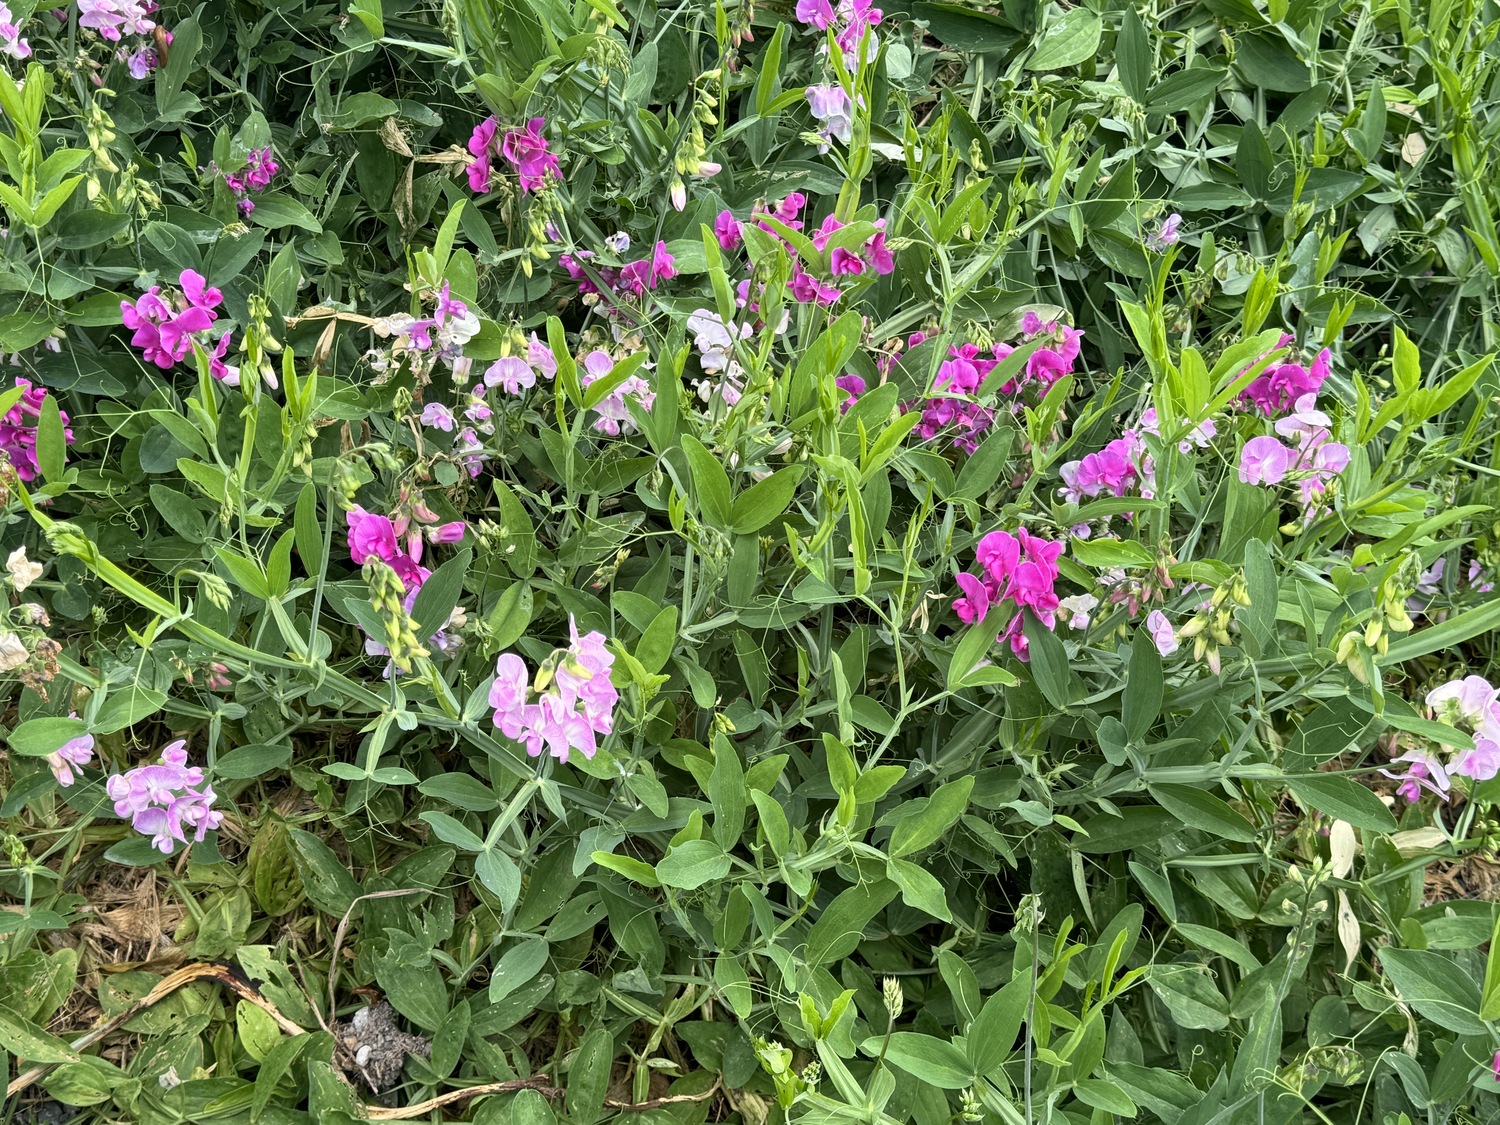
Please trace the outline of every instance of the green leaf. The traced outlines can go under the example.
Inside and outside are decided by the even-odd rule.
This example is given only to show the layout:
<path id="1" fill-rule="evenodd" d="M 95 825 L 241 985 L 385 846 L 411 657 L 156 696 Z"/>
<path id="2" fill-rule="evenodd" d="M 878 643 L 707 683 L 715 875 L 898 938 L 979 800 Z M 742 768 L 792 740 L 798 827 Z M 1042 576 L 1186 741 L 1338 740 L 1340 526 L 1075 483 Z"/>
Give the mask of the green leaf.
<path id="1" fill-rule="evenodd" d="M 884 1037 L 871 1037 L 861 1044 L 861 1049 L 866 1055 L 877 1056 L 884 1046 L 887 1060 L 920 1081 L 942 1089 L 954 1090 L 963 1089 L 973 1083 L 975 1075 L 965 1054 L 951 1042 L 929 1035 L 914 1032 L 901 1031 L 890 1034 L 888 1046 Z"/>
<path id="2" fill-rule="evenodd" d="M 1359 748 L 1364 736 L 1375 720 L 1368 710 L 1361 707 L 1351 696 L 1338 696 L 1321 702 L 1299 722 L 1288 744 L 1283 757 L 1284 767 L 1288 772 L 1310 771 L 1352 748 Z"/>
<path id="3" fill-rule="evenodd" d="M 967 807 L 974 783 L 974 776 L 970 775 L 940 787 L 928 798 L 909 802 L 902 812 L 893 829 L 887 848 L 890 857 L 901 857 L 920 850 L 935 842 L 955 824 Z"/>
<path id="4" fill-rule="evenodd" d="M 662 885 L 653 866 L 635 858 L 602 851 L 594 851 L 591 857 L 595 864 L 618 873 L 643 885 L 654 888 Z"/>
<path id="5" fill-rule="evenodd" d="M 1136 1103 L 1118 1086 L 1106 1080 L 1084 1078 L 1076 1080 L 1072 1089 L 1081 1102 L 1095 1109 L 1128 1118 L 1134 1118 L 1138 1111 Z"/>
<path id="6" fill-rule="evenodd" d="M 692 476 L 692 488 L 705 521 L 722 530 L 727 530 L 731 523 L 731 485 L 723 465 L 702 443 L 690 435 L 684 434 L 681 439 L 683 449 L 687 457 Z"/>
<path id="7" fill-rule="evenodd" d="M 299 495 L 294 514 L 294 529 L 297 552 L 307 573 L 315 578 L 323 575 L 326 561 L 324 553 L 323 531 L 318 512 L 318 489 L 314 483 L 308 482 Z"/>
<path id="8" fill-rule="evenodd" d="M 499 899 L 502 909 L 508 912 L 513 909 L 520 895 L 522 880 L 520 870 L 510 857 L 497 849 L 481 851 L 475 858 L 474 865 L 476 875 L 484 886 Z"/>
<path id="9" fill-rule="evenodd" d="M 315 835 L 299 829 L 288 829 L 293 845 L 293 856 L 310 901 L 321 910 L 336 917 L 341 917 L 347 912 L 361 892 L 345 863 Z"/>
<path id="10" fill-rule="evenodd" d="M 473 558 L 472 550 L 465 548 L 434 571 L 418 592 L 412 611 L 412 617 L 417 626 L 417 635 L 423 639 L 443 629 L 464 593 L 464 581 Z"/>
<path id="11" fill-rule="evenodd" d="M 914 863 L 902 859 L 890 858 L 887 863 L 887 875 L 900 889 L 903 901 L 906 905 L 946 922 L 952 921 L 943 884 L 928 871 Z"/>
<path id="12" fill-rule="evenodd" d="M 714 837 L 724 849 L 731 849 L 737 844 L 743 831 L 746 807 L 749 801 L 742 764 L 733 742 L 720 733 L 714 739 L 714 764 L 708 781 L 707 792 L 714 810 Z"/>
<path id="13" fill-rule="evenodd" d="M 1488 1029 L 1479 1016 L 1481 994 L 1479 982 L 1460 968 L 1452 953 L 1426 950 L 1387 948 L 1379 950 L 1379 959 L 1386 976 L 1405 1002 L 1419 1014 L 1442 1028 L 1464 1035 L 1489 1035 Z"/>
<path id="14" fill-rule="evenodd" d="M 276 745 L 248 745 L 239 747 L 218 758 L 211 772 L 215 778 L 236 779 L 248 779 L 264 776 L 285 767 L 291 761 L 292 747 L 288 744 Z"/>
<path id="15" fill-rule="evenodd" d="M 769 794 L 760 790 L 754 790 L 749 793 L 759 813 L 760 825 L 777 859 L 786 858 L 790 848 L 791 835 L 786 813 L 779 802 Z"/>
<path id="16" fill-rule="evenodd" d="M 1075 8 L 1065 14 L 1042 33 L 1029 60 L 1025 64 L 1024 69 L 1031 71 L 1056 70 L 1075 66 L 1097 54 L 1102 30 L 1102 21 L 1096 13 L 1085 8 Z"/>
<path id="17" fill-rule="evenodd" d="M 88 734 L 88 725 L 77 718 L 48 717 L 27 720 L 12 730 L 7 740 L 14 751 L 22 756 L 39 757 L 53 753 L 70 740 Z"/>
<path id="18" fill-rule="evenodd" d="M 1228 1004 L 1205 972 L 1190 965 L 1159 964 L 1152 967 L 1147 979 L 1152 990 L 1167 1008 L 1179 1027 L 1220 1032 L 1229 1025 Z"/>
<path id="19" fill-rule="evenodd" d="M 47 394 L 40 404 L 36 440 L 36 453 L 38 464 L 45 479 L 51 484 L 63 479 L 66 447 L 64 428 L 62 423 L 56 394 Z"/>
<path id="20" fill-rule="evenodd" d="M 1391 812 L 1372 791 L 1347 777 L 1331 774 L 1319 774 L 1314 776 L 1288 778 L 1287 786 L 1303 806 L 1337 820 L 1344 820 L 1354 827 L 1380 832 L 1395 832 L 1398 826 Z"/>
<path id="21" fill-rule="evenodd" d="M 730 515 L 730 530 L 738 534 L 754 534 L 786 514 L 804 471 L 802 466 L 794 465 L 780 469 L 753 485 L 733 500 Z"/>
<path id="22" fill-rule="evenodd" d="M 288 1073 L 304 1052 L 310 1049 L 325 1032 L 283 1038 L 274 1045 L 262 1061 L 256 1076 L 251 1100 L 250 1113 L 252 1122 L 258 1121 L 270 1103 L 282 1078 Z"/>
<path id="23" fill-rule="evenodd" d="M 1025 611 L 1023 626 L 1028 645 L 1027 653 L 1030 658 L 1029 669 L 1038 688 L 1050 703 L 1060 710 L 1067 710 L 1071 701 L 1074 685 L 1072 672 L 1063 643 L 1059 638 L 1029 612 Z"/>
<path id="24" fill-rule="evenodd" d="M 418 786 L 419 792 L 469 812 L 488 812 L 500 806 L 501 800 L 494 790 L 471 775 L 464 773 L 444 773 L 425 779 Z"/>
<path id="25" fill-rule="evenodd" d="M 1129 658 L 1128 675 L 1122 699 L 1122 720 L 1129 740 L 1138 741 L 1145 735 L 1160 713 L 1163 700 L 1163 673 L 1161 656 L 1150 636 L 1143 630 L 1138 630 L 1133 639 Z"/>
<path id="26" fill-rule="evenodd" d="M 689 840 L 671 848 L 655 868 L 655 874 L 663 885 L 684 890 L 693 890 L 710 882 L 722 879 L 728 874 L 731 866 L 730 858 L 721 846 L 709 840 Z"/>
<path id="27" fill-rule="evenodd" d="M 313 234 L 321 234 L 322 226 L 304 205 L 288 195 L 274 192 L 257 195 L 254 200 L 255 206 L 248 219 L 259 226 L 271 229 L 278 229 L 293 226 Z"/>
<path id="28" fill-rule="evenodd" d="M 1031 992 L 1029 976 L 1023 974 L 1016 976 L 987 999 L 968 1031 L 966 1041 L 969 1060 L 976 1075 L 990 1075 L 1008 1058 L 1024 1019 Z"/>
<path id="29" fill-rule="evenodd" d="M 1205 831 L 1218 838 L 1241 842 L 1254 842 L 1258 837 L 1255 828 L 1226 802 L 1205 789 L 1187 785 L 1163 785 L 1155 784 L 1150 787 L 1152 793 L 1164 808 L 1178 818 L 1185 826 Z"/>
<path id="30" fill-rule="evenodd" d="M 0 1044 L 14 1056 L 32 1063 L 78 1063 L 81 1057 L 63 1041 L 45 1031 L 0 1002 Z"/>
<path id="31" fill-rule="evenodd" d="M 861 939 L 863 931 L 873 917 L 895 897 L 899 888 L 889 879 L 855 885 L 844 890 L 833 899 L 809 931 L 803 956 L 807 966 L 814 967 L 834 961 L 851 954 Z"/>
<path id="32" fill-rule="evenodd" d="M 144 687 L 136 682 L 112 689 L 93 721 L 91 728 L 95 735 L 111 734 L 127 728 L 159 711 L 165 703 L 167 698 L 164 693 Z"/>
<path id="33" fill-rule="evenodd" d="M 1150 568 L 1155 566 L 1158 560 L 1138 542 L 1131 540 L 1097 539 L 1084 540 L 1075 538 L 1070 541 L 1070 554 L 1079 564 L 1097 569 L 1124 568 Z"/>
<path id="34" fill-rule="evenodd" d="M 505 952 L 494 965 L 490 976 L 488 1000 L 492 1004 L 497 1003 L 518 988 L 532 980 L 546 964 L 550 955 L 548 942 L 540 938 L 526 938 Z"/>
<path id="35" fill-rule="evenodd" d="M 419 814 L 419 818 L 431 826 L 434 834 L 444 842 L 462 850 L 472 853 L 486 852 L 486 845 L 480 837 L 462 823 L 450 815 L 436 811 L 427 811 Z"/>
<path id="36" fill-rule="evenodd" d="M 578 1125 L 591 1125 L 599 1117 L 608 1088 L 615 1051 L 614 1038 L 606 1027 L 596 1025 L 585 1034 L 577 1049 L 568 1073 L 566 1092 L 567 1118 Z"/>

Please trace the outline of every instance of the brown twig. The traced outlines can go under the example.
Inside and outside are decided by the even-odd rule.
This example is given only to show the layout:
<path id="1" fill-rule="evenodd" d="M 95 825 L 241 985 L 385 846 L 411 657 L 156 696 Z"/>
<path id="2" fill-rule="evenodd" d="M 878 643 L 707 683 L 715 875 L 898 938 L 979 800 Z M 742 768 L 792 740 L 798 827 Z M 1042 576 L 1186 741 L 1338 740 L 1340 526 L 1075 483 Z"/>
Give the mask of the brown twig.
<path id="1" fill-rule="evenodd" d="M 77 1052 L 104 1038 L 144 1011 L 185 985 L 205 980 L 224 985 L 243 999 L 267 1012 L 288 1035 L 301 1035 L 306 1033 L 304 1029 L 287 1018 L 246 981 L 240 979 L 232 967 L 220 964 L 202 963 L 186 966 L 166 976 L 146 994 L 123 1011 L 99 1024 L 69 1044 L 70 1050 Z M 39 1064 L 22 1073 L 6 1087 L 6 1098 L 13 1097 L 45 1074 L 54 1064 Z"/>
<path id="2" fill-rule="evenodd" d="M 485 1084 L 452 1091 L 410 1106 L 390 1108 L 372 1106 L 367 1109 L 370 1120 L 404 1120 L 423 1116 L 431 1111 L 464 1099 L 493 1094 L 516 1092 L 525 1089 L 532 1089 L 549 1098 L 560 1098 L 564 1096 L 564 1091 L 546 1084 L 548 1079 L 544 1074 L 529 1078 L 511 1080 Z"/>
<path id="3" fill-rule="evenodd" d="M 699 1094 L 667 1096 L 636 1103 L 630 1103 L 607 1099 L 604 1103 L 606 1107 L 626 1112 L 640 1112 L 654 1109 L 669 1105 L 704 1101 L 713 1097 L 721 1088 L 722 1078 L 718 1078 L 710 1089 Z"/>

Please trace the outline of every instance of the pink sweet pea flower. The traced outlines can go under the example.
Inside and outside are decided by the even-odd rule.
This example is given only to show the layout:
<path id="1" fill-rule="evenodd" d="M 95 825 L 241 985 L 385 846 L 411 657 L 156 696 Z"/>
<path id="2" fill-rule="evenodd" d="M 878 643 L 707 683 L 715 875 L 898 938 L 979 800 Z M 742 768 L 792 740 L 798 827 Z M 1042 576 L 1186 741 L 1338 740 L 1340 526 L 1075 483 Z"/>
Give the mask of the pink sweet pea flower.
<path id="1" fill-rule="evenodd" d="M 517 356 L 507 356 L 495 361 L 485 372 L 483 377 L 486 387 L 501 386 L 508 394 L 517 395 L 536 384 L 536 373 L 527 361 Z"/>
<path id="2" fill-rule="evenodd" d="M 1153 610 L 1146 618 L 1145 627 L 1153 642 L 1162 656 L 1170 655 L 1178 650 L 1178 641 L 1174 630 L 1168 618 L 1159 610 Z"/>
<path id="3" fill-rule="evenodd" d="M 1258 436 L 1249 440 L 1242 450 L 1239 468 L 1239 479 L 1245 484 L 1275 486 L 1282 481 L 1295 463 L 1297 452 L 1272 436 Z"/>
<path id="4" fill-rule="evenodd" d="M 1500 690 L 1481 677 L 1472 675 L 1457 680 L 1453 680 L 1430 691 L 1426 697 L 1426 705 L 1441 715 L 1475 726 L 1489 718 L 1500 697 Z"/>
<path id="5" fill-rule="evenodd" d="M 1384 768 L 1378 771 L 1388 778 L 1401 782 L 1396 792 L 1410 803 L 1416 803 L 1424 789 L 1446 801 L 1451 787 L 1449 772 L 1437 757 L 1425 750 L 1412 750 L 1392 760 L 1392 765 L 1401 762 L 1409 762 L 1409 768 L 1400 774 Z"/>

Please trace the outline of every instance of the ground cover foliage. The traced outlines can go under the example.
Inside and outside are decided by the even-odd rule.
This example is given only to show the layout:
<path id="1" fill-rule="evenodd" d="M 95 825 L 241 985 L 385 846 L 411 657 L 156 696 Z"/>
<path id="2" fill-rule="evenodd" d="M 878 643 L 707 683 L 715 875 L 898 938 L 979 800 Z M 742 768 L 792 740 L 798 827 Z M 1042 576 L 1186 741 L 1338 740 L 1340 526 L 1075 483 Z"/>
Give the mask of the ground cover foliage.
<path id="1" fill-rule="evenodd" d="M 415 0 L 19 3 L 0 11 L 0 249 L 5 577 L 0 1045 L 9 1064 L 5 1121 L 293 1122 L 399 1117 L 487 1122 L 773 1123 L 1479 1121 L 1496 1117 L 1500 1006 L 1493 856 L 1500 720 L 1494 696 L 1496 200 L 1495 7 L 1466 2 L 890 3 Z"/>

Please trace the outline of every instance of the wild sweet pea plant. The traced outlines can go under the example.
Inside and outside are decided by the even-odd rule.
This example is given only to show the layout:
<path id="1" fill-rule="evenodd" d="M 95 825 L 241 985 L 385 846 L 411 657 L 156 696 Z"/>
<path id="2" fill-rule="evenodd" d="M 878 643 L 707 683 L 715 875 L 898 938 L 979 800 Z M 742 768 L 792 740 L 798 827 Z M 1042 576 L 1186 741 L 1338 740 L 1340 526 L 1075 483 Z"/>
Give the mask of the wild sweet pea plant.
<path id="1" fill-rule="evenodd" d="M 896 2 L 498 4 L 495 0 L 81 1 L 0 6 L 0 508 L 3 512 L 0 1045 L 16 1120 L 287 1123 L 392 1120 L 890 1125 L 1485 1121 L 1500 1110 L 1500 965 L 1495 886 L 1500 755 L 1493 310 L 1500 292 L 1493 13 L 1479 4 Z"/>

